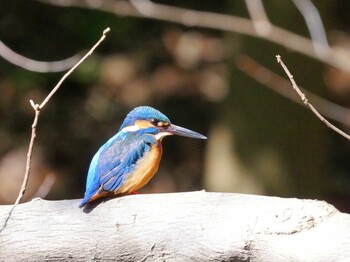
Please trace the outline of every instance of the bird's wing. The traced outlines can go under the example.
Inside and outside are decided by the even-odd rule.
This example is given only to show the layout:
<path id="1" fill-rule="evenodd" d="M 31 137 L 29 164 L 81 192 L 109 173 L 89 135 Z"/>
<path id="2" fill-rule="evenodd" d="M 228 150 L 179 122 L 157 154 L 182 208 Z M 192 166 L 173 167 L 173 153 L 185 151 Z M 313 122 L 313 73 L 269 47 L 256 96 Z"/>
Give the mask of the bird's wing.
<path id="1" fill-rule="evenodd" d="M 101 147 L 94 157 L 90 165 L 88 174 L 85 197 L 81 203 L 81 206 L 90 200 L 94 195 L 99 193 L 101 186 L 104 191 L 115 191 L 122 186 L 123 183 L 135 168 L 137 161 L 150 151 L 151 147 L 151 143 L 155 142 L 153 138 L 148 136 L 147 137 L 143 136 L 130 135 L 126 137 L 122 137 L 116 136 L 112 138 L 105 144 Z"/>
<path id="2" fill-rule="evenodd" d="M 130 174 L 134 170 L 137 163 L 144 155 L 150 151 L 151 147 L 149 143 L 143 139 L 136 136 L 130 139 L 119 141 L 109 147 L 101 154 L 100 158 L 100 162 L 97 168 L 100 175 L 100 183 L 105 191 L 116 191 L 123 183 Z"/>

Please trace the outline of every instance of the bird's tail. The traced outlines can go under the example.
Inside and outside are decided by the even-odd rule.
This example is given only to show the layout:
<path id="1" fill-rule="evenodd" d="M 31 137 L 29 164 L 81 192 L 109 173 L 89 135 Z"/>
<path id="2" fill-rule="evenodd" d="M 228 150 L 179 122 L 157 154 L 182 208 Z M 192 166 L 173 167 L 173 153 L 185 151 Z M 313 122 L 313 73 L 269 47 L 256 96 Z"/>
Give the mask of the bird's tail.
<path id="1" fill-rule="evenodd" d="M 113 195 L 113 192 L 103 191 L 99 191 L 91 193 L 86 193 L 84 197 L 79 205 L 80 209 L 81 208 L 88 203 L 100 198 L 105 197 L 109 195 Z"/>
<path id="2" fill-rule="evenodd" d="M 82 200 L 79 205 L 80 208 L 84 207 L 85 204 L 89 201 L 90 197 L 90 196 L 85 195 L 85 196 Z"/>

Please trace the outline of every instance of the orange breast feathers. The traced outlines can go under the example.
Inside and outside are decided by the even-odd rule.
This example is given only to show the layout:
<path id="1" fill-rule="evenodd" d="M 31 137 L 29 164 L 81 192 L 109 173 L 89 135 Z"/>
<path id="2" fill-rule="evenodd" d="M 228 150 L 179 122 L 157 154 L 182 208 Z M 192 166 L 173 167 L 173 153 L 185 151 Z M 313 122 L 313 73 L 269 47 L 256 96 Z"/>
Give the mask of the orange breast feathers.
<path id="1" fill-rule="evenodd" d="M 161 159 L 162 153 L 162 146 L 160 142 L 157 142 L 154 146 L 152 143 L 151 149 L 143 158 L 139 160 L 135 169 L 129 176 L 124 183 L 119 189 L 114 192 L 116 194 L 130 193 L 139 189 L 148 183 L 157 171 Z"/>

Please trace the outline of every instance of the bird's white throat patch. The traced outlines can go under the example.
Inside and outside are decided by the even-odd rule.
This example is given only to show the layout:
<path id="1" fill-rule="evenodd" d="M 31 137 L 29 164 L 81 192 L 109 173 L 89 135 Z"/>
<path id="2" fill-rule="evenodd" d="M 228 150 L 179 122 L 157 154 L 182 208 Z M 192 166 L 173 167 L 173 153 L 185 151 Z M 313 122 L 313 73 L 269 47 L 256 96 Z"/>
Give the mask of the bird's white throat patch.
<path id="1" fill-rule="evenodd" d="M 154 136 L 156 140 L 160 140 L 166 136 L 172 135 L 172 133 L 167 132 L 163 131 L 165 132 L 161 132 L 157 134 Z"/>

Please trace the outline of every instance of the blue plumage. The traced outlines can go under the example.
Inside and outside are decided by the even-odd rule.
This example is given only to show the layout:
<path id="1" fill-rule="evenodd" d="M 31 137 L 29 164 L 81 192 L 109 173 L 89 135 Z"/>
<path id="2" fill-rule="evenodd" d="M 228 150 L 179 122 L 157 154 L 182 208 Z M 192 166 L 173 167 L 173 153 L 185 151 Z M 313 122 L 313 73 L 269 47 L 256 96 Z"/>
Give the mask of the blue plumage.
<path id="1" fill-rule="evenodd" d="M 101 147 L 94 156 L 90 164 L 86 185 L 86 191 L 83 199 L 80 204 L 80 208 L 87 203 L 110 193 L 118 194 L 131 192 L 145 185 L 157 170 L 162 153 L 161 142 L 163 137 L 174 134 L 196 138 L 204 139 L 207 138 L 193 131 L 171 124 L 169 119 L 165 115 L 153 108 L 146 106 L 140 106 L 132 110 L 126 117 L 118 132 Z"/>
<path id="2" fill-rule="evenodd" d="M 102 185 L 104 190 L 109 191 L 115 191 L 120 188 L 122 184 L 130 173 L 135 170 L 137 162 L 149 152 L 152 144 L 156 143 L 155 139 L 151 136 L 147 134 L 144 134 L 140 136 L 136 133 L 124 132 L 120 131 L 103 145 L 94 156 L 90 165 L 86 185 L 86 192 L 84 198 L 80 204 L 82 206 L 94 195 L 98 192 Z"/>
<path id="3" fill-rule="evenodd" d="M 168 117 L 163 114 L 159 111 L 151 107 L 147 106 L 141 106 L 134 108 L 126 117 L 121 126 L 119 131 L 128 126 L 132 126 L 135 122 L 137 120 L 147 120 L 156 119 L 163 122 L 167 122 L 170 123 L 170 121 Z"/>

